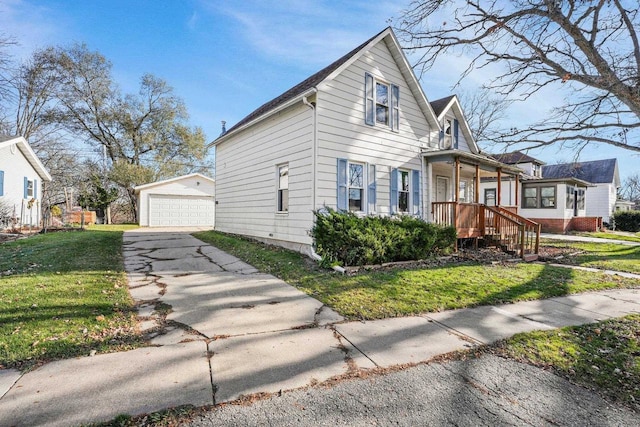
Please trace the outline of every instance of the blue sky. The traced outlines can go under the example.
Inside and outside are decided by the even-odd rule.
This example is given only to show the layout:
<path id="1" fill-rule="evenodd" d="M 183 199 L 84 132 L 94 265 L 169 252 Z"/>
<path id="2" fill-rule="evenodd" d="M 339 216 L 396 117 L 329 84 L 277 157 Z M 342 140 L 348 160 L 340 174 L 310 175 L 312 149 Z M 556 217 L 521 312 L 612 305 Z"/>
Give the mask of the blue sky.
<path id="1" fill-rule="evenodd" d="M 137 90 L 140 77 L 148 72 L 166 80 L 184 100 L 191 116 L 191 124 L 203 127 L 209 142 L 220 133 L 220 120 L 226 120 L 229 127 L 259 106 L 330 63 L 391 24 L 409 4 L 409 0 L 377 1 L 280 0 L 276 1 L 177 0 L 0 0 L 0 32 L 15 38 L 19 45 L 13 52 L 17 58 L 27 58 L 33 49 L 51 44 L 68 45 L 77 42 L 86 43 L 91 50 L 98 50 L 112 62 L 114 76 L 124 93 Z M 439 62 L 422 81 L 428 100 L 434 100 L 451 94 L 463 61 L 456 57 L 448 57 Z M 560 99 L 562 88 L 552 88 L 522 104 L 514 105 L 509 119 L 517 125 L 541 117 Z M 580 161 L 615 157 L 619 158 L 621 178 L 635 172 L 640 156 L 609 146 L 583 150 Z M 573 160 L 573 154 L 554 146 L 531 154 L 549 163 Z M 489 69 L 472 75 L 464 84 L 470 88 L 488 80 Z"/>

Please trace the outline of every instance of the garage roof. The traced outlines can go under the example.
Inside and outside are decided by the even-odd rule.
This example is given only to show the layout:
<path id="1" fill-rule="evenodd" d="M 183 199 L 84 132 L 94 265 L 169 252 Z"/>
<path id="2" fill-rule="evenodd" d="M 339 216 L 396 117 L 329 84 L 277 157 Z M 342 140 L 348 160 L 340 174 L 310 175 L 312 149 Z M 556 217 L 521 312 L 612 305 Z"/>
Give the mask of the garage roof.
<path id="1" fill-rule="evenodd" d="M 215 180 L 199 173 L 193 173 L 191 174 L 185 175 L 169 179 L 154 182 L 141 185 L 134 187 L 135 194 L 138 194 L 142 190 L 154 187 L 159 186 L 178 181 L 190 178 L 196 177 L 205 180 L 215 184 Z"/>

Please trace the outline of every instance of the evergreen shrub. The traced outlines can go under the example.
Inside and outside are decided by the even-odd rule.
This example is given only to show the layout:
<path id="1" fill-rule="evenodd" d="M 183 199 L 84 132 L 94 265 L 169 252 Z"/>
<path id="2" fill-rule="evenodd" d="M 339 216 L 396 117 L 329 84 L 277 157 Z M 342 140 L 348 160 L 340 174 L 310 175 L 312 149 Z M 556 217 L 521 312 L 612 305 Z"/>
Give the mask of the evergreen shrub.
<path id="1" fill-rule="evenodd" d="M 620 212 L 616 212 L 613 217 L 614 217 L 615 224 L 616 230 L 632 232 L 636 232 L 640 231 L 640 211 L 624 211 Z"/>
<path id="2" fill-rule="evenodd" d="M 411 216 L 388 217 L 368 216 L 360 217 L 351 212 L 340 212 L 325 208 L 314 212 L 315 224 L 310 232 L 316 252 L 321 256 L 325 265 L 339 264 L 345 266 L 357 266 L 409 260 L 419 260 L 451 251 L 457 237 L 455 228 L 436 225 Z"/>

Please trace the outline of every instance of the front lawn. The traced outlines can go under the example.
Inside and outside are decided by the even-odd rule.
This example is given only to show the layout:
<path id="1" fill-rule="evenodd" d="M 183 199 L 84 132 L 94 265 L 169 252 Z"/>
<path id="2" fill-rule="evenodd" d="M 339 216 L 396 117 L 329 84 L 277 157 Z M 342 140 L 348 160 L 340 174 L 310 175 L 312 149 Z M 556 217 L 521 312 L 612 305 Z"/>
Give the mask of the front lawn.
<path id="1" fill-rule="evenodd" d="M 198 238 L 232 254 L 256 267 L 261 271 L 272 274 L 328 305 L 349 319 L 376 319 L 475 306 L 545 298 L 592 290 L 620 287 L 633 287 L 639 285 L 636 280 L 537 264 L 524 263 L 487 265 L 472 262 L 452 264 L 427 268 L 408 268 L 398 267 L 381 271 L 366 271 L 350 277 L 328 270 L 321 269 L 313 262 L 298 253 L 257 243 L 253 241 L 212 231 L 193 234 Z"/>
<path id="2" fill-rule="evenodd" d="M 0 367 L 26 369 L 45 361 L 87 355 L 93 351 L 106 352 L 128 349 L 143 344 L 136 330 L 137 323 L 132 300 L 128 292 L 121 253 L 122 231 L 98 231 L 99 227 L 92 231 L 85 230 L 49 233 L 0 244 Z"/>
<path id="3" fill-rule="evenodd" d="M 632 315 L 619 319 L 612 319 L 601 322 L 579 326 L 568 327 L 551 331 L 541 331 L 519 334 L 497 345 L 492 350 L 502 355 L 545 368 L 551 368 L 558 374 L 567 378 L 571 381 L 589 388 L 595 388 L 609 398 L 629 405 L 640 412 L 640 315 Z"/>
<path id="4" fill-rule="evenodd" d="M 619 271 L 640 274 L 640 246 L 634 246 L 606 243 L 572 242 L 545 239 L 542 244 L 543 246 L 557 248 L 572 255 L 553 261 L 559 263 Z"/>

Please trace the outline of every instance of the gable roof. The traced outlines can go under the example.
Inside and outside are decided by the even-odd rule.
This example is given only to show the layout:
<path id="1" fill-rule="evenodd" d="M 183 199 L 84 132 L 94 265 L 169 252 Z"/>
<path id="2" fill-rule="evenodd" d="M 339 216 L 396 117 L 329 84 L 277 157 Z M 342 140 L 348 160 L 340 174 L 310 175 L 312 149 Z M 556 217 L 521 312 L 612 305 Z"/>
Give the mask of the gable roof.
<path id="1" fill-rule="evenodd" d="M 481 152 L 473 136 L 472 132 L 463 112 L 462 107 L 456 95 L 455 94 L 432 102 L 430 104 L 437 116 L 438 124 L 442 123 L 445 116 L 448 111 L 453 110 L 455 115 L 458 119 L 458 122 L 468 144 L 470 151 L 477 154 Z"/>
<path id="2" fill-rule="evenodd" d="M 145 189 L 163 185 L 174 182 L 195 177 L 215 183 L 215 180 L 199 173 L 192 173 L 185 175 L 181 176 L 163 180 L 145 184 L 140 185 L 134 187 L 134 191 L 136 194 Z"/>
<path id="3" fill-rule="evenodd" d="M 440 117 L 441 115 L 454 97 L 455 97 L 455 95 L 451 95 L 451 96 L 446 97 L 433 101 L 430 102 L 432 108 L 437 117 Z"/>
<path id="4" fill-rule="evenodd" d="M 51 181 L 52 177 L 47 170 L 24 137 L 19 136 L 17 137 L 0 137 L 0 149 L 14 145 L 16 145 L 22 154 L 43 181 Z"/>
<path id="5" fill-rule="evenodd" d="M 593 183 L 614 183 L 616 186 L 619 185 L 619 179 L 617 167 L 617 158 L 601 160 L 552 165 L 546 165 L 542 167 L 542 178 L 562 178 L 571 177 L 576 178 Z"/>
<path id="6" fill-rule="evenodd" d="M 391 27 L 388 27 L 326 67 L 259 107 L 230 128 L 210 144 L 214 145 L 220 143 L 228 136 L 253 123 L 288 106 L 317 91 L 316 87 L 324 81 L 332 79 L 374 45 L 388 37 L 392 40 L 390 48 L 399 55 L 393 57 L 402 62 L 400 69 L 413 92 L 426 117 L 434 126 L 438 126 L 436 117 L 403 51 L 399 44 Z"/>
<path id="7" fill-rule="evenodd" d="M 490 156 L 501 162 L 507 164 L 533 163 L 543 165 L 546 163 L 519 151 L 515 151 L 510 153 L 494 154 Z"/>

